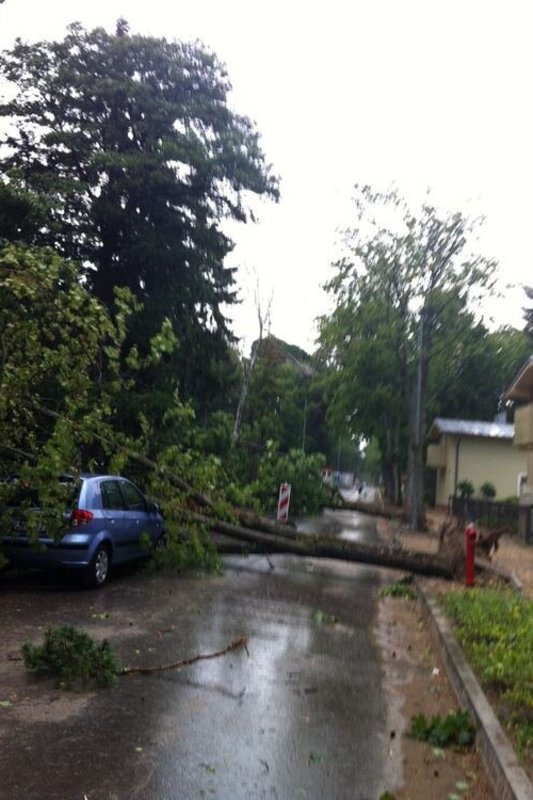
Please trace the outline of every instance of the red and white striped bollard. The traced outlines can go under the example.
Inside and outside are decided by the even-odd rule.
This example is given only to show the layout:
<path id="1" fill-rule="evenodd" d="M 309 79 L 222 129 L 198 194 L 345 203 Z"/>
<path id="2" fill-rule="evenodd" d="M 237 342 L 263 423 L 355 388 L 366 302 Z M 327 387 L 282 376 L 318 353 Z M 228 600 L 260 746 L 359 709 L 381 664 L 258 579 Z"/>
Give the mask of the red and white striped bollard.
<path id="1" fill-rule="evenodd" d="M 288 520 L 291 490 L 291 485 L 287 483 L 280 484 L 277 514 L 277 520 L 285 524 Z"/>

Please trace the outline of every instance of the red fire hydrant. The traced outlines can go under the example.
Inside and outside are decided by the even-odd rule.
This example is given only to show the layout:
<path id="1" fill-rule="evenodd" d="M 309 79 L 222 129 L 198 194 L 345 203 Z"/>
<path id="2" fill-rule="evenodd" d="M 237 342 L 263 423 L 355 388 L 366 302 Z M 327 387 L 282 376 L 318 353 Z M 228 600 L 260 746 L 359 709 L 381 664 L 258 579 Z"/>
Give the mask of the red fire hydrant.
<path id="1" fill-rule="evenodd" d="M 477 530 L 474 524 L 472 523 L 466 527 L 465 534 L 465 584 L 467 587 L 471 587 L 475 585 L 475 546 L 477 538 Z"/>

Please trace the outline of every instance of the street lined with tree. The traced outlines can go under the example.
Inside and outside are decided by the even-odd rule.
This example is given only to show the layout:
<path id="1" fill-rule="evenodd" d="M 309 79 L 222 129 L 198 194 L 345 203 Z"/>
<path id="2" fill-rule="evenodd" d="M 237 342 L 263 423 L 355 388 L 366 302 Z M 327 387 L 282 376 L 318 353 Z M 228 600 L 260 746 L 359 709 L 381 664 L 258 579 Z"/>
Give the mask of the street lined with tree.
<path id="1" fill-rule="evenodd" d="M 183 523 L 183 505 L 193 496 L 207 498 L 222 521 L 234 506 L 273 512 L 280 481 L 294 481 L 293 512 L 312 513 L 331 500 L 319 477 L 325 466 L 356 472 L 367 468 L 384 482 L 386 501 L 403 506 L 414 527 L 424 526 L 424 455 L 426 426 L 433 414 L 494 415 L 501 392 L 529 346 L 527 335 L 509 328 L 490 333 L 474 310 L 475 303 L 491 286 L 495 263 L 469 251 L 476 224 L 459 213 L 444 213 L 428 202 L 412 211 L 395 190 L 383 194 L 362 186 L 355 190 L 355 226 L 345 234 L 345 251 L 327 288 L 335 304 L 331 314 L 320 319 L 318 352 L 312 355 L 270 334 L 267 312 L 259 312 L 260 332 L 248 359 L 239 356 L 226 312 L 236 300 L 235 274 L 227 259 L 233 245 L 223 230 L 223 220 L 252 221 L 249 196 L 278 198 L 278 182 L 261 149 L 260 136 L 252 122 L 228 107 L 230 84 L 224 67 L 207 48 L 132 34 L 126 21 L 120 19 L 113 34 L 72 24 L 63 41 L 28 44 L 19 41 L 0 57 L 0 73 L 14 91 L 0 106 L 0 117 L 9 122 L 2 142 L 0 200 L 2 364 L 0 370 L 3 472 L 22 472 L 42 490 L 58 470 L 124 469 L 171 508 L 176 532 Z M 475 375 L 481 391 L 467 392 Z"/>

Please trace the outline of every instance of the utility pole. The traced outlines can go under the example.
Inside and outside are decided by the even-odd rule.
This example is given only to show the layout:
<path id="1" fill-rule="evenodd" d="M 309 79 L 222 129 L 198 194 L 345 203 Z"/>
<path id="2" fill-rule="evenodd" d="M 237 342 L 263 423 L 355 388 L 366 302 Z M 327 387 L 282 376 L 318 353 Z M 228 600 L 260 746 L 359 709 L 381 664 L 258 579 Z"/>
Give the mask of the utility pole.
<path id="1" fill-rule="evenodd" d="M 420 477 L 419 472 L 419 463 L 421 443 L 422 397 L 422 380 L 423 360 L 424 338 L 424 308 L 421 309 L 420 315 L 419 326 L 418 349 L 417 382 L 416 382 L 414 423 L 415 427 L 414 432 L 413 462 L 412 466 L 411 483 L 411 530 L 416 531 L 418 526 L 419 504 L 419 481 Z"/>

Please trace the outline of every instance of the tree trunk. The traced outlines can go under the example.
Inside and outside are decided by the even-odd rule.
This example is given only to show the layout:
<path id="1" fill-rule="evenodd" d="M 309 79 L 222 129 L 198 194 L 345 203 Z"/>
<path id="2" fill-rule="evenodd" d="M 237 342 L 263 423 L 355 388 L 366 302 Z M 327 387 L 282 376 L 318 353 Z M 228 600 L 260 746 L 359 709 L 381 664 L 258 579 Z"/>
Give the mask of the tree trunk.
<path id="1" fill-rule="evenodd" d="M 259 296 L 259 290 L 257 290 L 255 300 L 259 329 L 259 334 L 258 338 L 252 345 L 249 361 L 245 367 L 239 400 L 236 412 L 233 432 L 232 437 L 232 445 L 235 446 L 239 439 L 241 423 L 252 375 L 261 347 L 263 339 L 263 332 L 265 325 L 268 327 L 270 323 L 271 304 L 272 298 L 268 301 L 266 313 L 263 313 Z"/>
<path id="2" fill-rule="evenodd" d="M 383 477 L 385 499 L 389 505 L 397 506 L 402 506 L 402 496 L 399 463 L 399 446 L 400 424 L 398 418 L 393 418 L 389 415 L 384 415 L 385 437 L 386 443 L 382 461 Z"/>
<path id="3" fill-rule="evenodd" d="M 309 557 L 329 558 L 352 562 L 371 564 L 383 567 L 410 571 L 418 574 L 449 578 L 455 577 L 453 567 L 446 558 L 412 551 L 395 549 L 379 545 L 373 546 L 350 542 L 342 542 L 326 537 L 306 534 L 302 536 L 291 532 L 291 537 L 264 533 L 200 515 L 192 512 L 187 518 L 206 526 L 209 530 L 219 532 L 236 539 L 267 547 L 270 552 L 284 552 Z"/>
<path id="4" fill-rule="evenodd" d="M 396 488 L 394 474 L 394 466 L 389 459 L 385 456 L 382 463 L 384 492 L 384 496 L 387 504 L 396 505 Z"/>
<path id="5" fill-rule="evenodd" d="M 246 365 L 244 371 L 240 395 L 235 417 L 234 427 L 232 437 L 232 444 L 234 445 L 238 442 L 243 413 L 253 370 L 256 362 L 262 339 L 262 329 L 259 340 L 252 345 L 250 359 Z"/>

